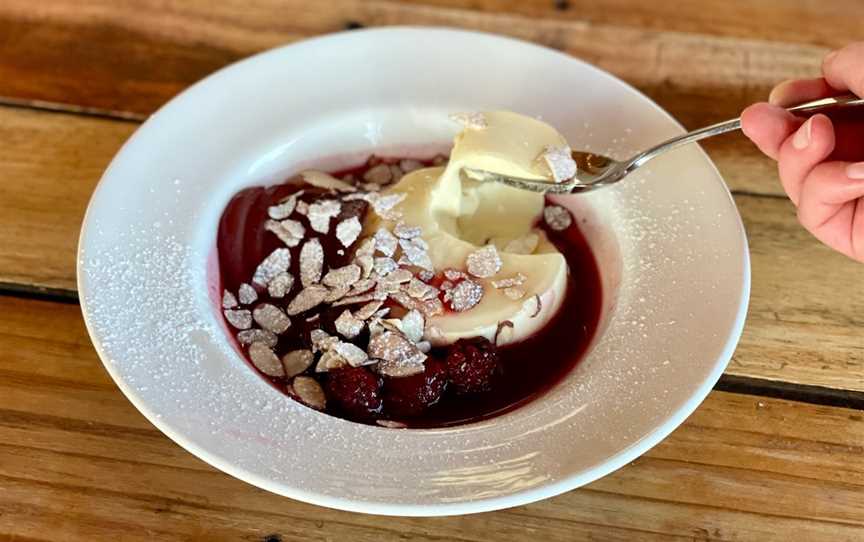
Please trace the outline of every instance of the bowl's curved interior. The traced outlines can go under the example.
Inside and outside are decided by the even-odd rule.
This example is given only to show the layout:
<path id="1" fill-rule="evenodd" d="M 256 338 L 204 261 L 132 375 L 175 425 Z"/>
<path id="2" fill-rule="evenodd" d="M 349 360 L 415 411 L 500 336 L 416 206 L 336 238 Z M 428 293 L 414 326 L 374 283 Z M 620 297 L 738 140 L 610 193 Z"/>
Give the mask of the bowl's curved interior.
<path id="1" fill-rule="evenodd" d="M 619 157 L 681 131 L 679 125 L 647 99 L 606 73 L 552 51 L 500 37 L 448 30 L 399 28 L 341 34 L 267 52 L 217 73 L 175 98 L 140 128 L 111 163 L 90 203 L 80 242 L 79 289 L 88 328 L 106 367 L 133 403 L 171 438 L 218 468 L 267 489 L 317 504 L 376 513 L 429 515 L 488 510 L 527 502 L 584 484 L 624 464 L 668 434 L 700 402 L 727 363 L 743 325 L 749 282 L 746 242 L 735 206 L 713 165 L 696 146 L 679 150 L 616 186 L 583 196 L 560 199 L 578 215 L 599 259 L 607 295 L 603 332 L 589 355 L 566 380 L 543 397 L 507 415 L 471 425 L 436 430 L 398 431 L 359 425 L 317 413 L 282 396 L 250 370 L 229 343 L 208 295 L 207 260 L 213 249 L 217 222 L 227 200 L 242 186 L 277 182 L 307 165 L 331 168 L 353 164 L 370 152 L 427 155 L 445 147 L 457 129 L 446 117 L 453 111 L 507 109 L 541 117 L 559 128 L 573 146 Z"/>

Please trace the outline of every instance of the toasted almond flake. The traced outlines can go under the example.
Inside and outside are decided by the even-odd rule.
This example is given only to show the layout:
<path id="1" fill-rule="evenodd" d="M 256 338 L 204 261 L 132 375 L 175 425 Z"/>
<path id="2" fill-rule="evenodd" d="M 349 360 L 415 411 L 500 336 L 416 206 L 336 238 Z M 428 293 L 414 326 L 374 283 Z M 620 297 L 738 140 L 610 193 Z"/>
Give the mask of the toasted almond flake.
<path id="1" fill-rule="evenodd" d="M 502 266 L 502 262 L 499 256 L 495 245 L 489 244 L 469 254 L 466 259 L 466 265 L 467 269 L 470 274 L 480 278 L 490 278 L 499 272 Z"/>
<path id="2" fill-rule="evenodd" d="M 317 313 L 305 318 L 305 322 L 309 323 L 317 321 L 320 319 L 320 314 Z"/>
<path id="3" fill-rule="evenodd" d="M 330 350 L 336 343 L 340 342 L 338 338 L 332 336 L 325 331 L 317 328 L 310 331 L 310 341 L 312 345 L 313 352 L 326 351 Z"/>
<path id="4" fill-rule="evenodd" d="M 392 171 L 387 164 L 378 164 L 363 174 L 363 179 L 368 182 L 372 182 L 381 185 L 389 184 L 393 179 Z"/>
<path id="5" fill-rule="evenodd" d="M 263 342 L 252 342 L 248 348 L 248 353 L 251 361 L 255 367 L 268 376 L 279 377 L 284 376 L 284 369 L 279 358 L 267 344 Z"/>
<path id="6" fill-rule="evenodd" d="M 551 229 L 557 231 L 563 231 L 570 227 L 572 223 L 572 216 L 568 210 L 561 206 L 557 205 L 551 205 L 544 208 L 544 220 Z"/>
<path id="7" fill-rule="evenodd" d="M 334 324 L 337 332 L 347 339 L 352 339 L 358 336 L 362 331 L 365 326 L 364 321 L 354 316 L 351 312 L 352 311 L 345 309 L 335 321 Z"/>
<path id="8" fill-rule="evenodd" d="M 484 291 L 481 285 L 466 278 L 445 293 L 445 301 L 449 302 L 451 309 L 458 312 L 463 312 L 469 310 L 475 306 L 481 301 Z"/>
<path id="9" fill-rule="evenodd" d="M 403 172 L 408 173 L 422 168 L 424 166 L 420 161 L 412 159 L 404 159 L 399 162 L 399 167 Z"/>
<path id="10" fill-rule="evenodd" d="M 312 408 L 319 410 L 323 410 L 326 405 L 326 398 L 322 388 L 314 378 L 306 376 L 296 376 L 292 382 L 292 388 L 298 399 L 303 403 Z"/>
<path id="11" fill-rule="evenodd" d="M 364 255 L 355 258 L 355 263 L 360 266 L 361 270 L 361 275 L 362 279 L 368 279 L 372 273 L 374 269 L 374 259 L 372 256 L 368 256 Z"/>
<path id="12" fill-rule="evenodd" d="M 294 279 L 293 275 L 286 272 L 283 272 L 274 277 L 267 286 L 269 295 L 274 298 L 283 298 L 291 289 L 293 287 Z"/>
<path id="13" fill-rule="evenodd" d="M 309 207 L 307 215 L 311 228 L 315 231 L 324 234 L 329 233 L 329 224 L 331 219 L 339 215 L 341 211 L 341 203 L 336 200 L 324 200 L 313 203 Z"/>
<path id="14" fill-rule="evenodd" d="M 329 290 L 325 287 L 321 285 L 313 285 L 305 288 L 299 292 L 289 304 L 286 311 L 289 317 L 309 310 L 317 306 L 324 301 L 328 294 Z"/>
<path id="15" fill-rule="evenodd" d="M 238 295 L 240 303 L 246 305 L 251 304 L 258 300 L 258 295 L 256 290 L 250 285 L 246 283 L 242 283 L 239 287 L 238 291 Z"/>
<path id="16" fill-rule="evenodd" d="M 507 287 L 502 290 L 505 296 L 512 300 L 518 300 L 523 298 L 526 293 L 524 289 L 517 287 Z"/>
<path id="17" fill-rule="evenodd" d="M 377 370 L 386 376 L 396 377 L 407 376 L 420 373 L 424 370 L 424 363 L 426 356 L 419 349 L 400 333 L 387 330 L 371 338 L 368 350 L 369 356 L 380 360 L 377 366 Z"/>
<path id="18" fill-rule="evenodd" d="M 404 269 L 396 269 L 386 276 L 379 279 L 379 284 L 383 283 L 386 284 L 400 284 L 409 282 L 414 276 L 410 270 Z"/>
<path id="19" fill-rule="evenodd" d="M 301 283 L 304 287 L 308 287 L 320 281 L 324 262 L 324 254 L 322 246 L 319 239 L 313 238 L 306 242 L 301 249 L 299 260 L 300 274 Z"/>
<path id="20" fill-rule="evenodd" d="M 265 230 L 269 231 L 275 234 L 286 246 L 291 247 L 297 246 L 304 236 L 305 229 L 301 223 L 289 219 L 279 222 L 272 220 L 265 221 Z"/>
<path id="21" fill-rule="evenodd" d="M 532 232 L 508 242 L 503 251 L 506 253 L 517 254 L 533 254 L 539 243 L 539 235 Z"/>
<path id="22" fill-rule="evenodd" d="M 249 329 L 252 324 L 252 315 L 249 310 L 241 309 L 227 309 L 222 312 L 229 324 L 235 328 L 241 330 Z"/>
<path id="23" fill-rule="evenodd" d="M 314 355 L 310 350 L 300 349 L 286 353 L 281 360 L 283 365 L 286 377 L 290 378 L 302 373 L 310 367 L 314 360 Z"/>
<path id="24" fill-rule="evenodd" d="M 377 280 L 373 278 L 365 278 L 357 281 L 353 284 L 349 295 L 356 295 L 364 293 L 370 290 L 376 286 Z"/>
<path id="25" fill-rule="evenodd" d="M 433 286 L 427 284 L 416 278 L 412 278 L 405 287 L 405 290 L 408 295 L 416 299 L 431 299 L 438 296 L 439 290 Z"/>
<path id="26" fill-rule="evenodd" d="M 349 294 L 350 287 L 346 285 L 331 288 L 328 293 L 324 300 L 325 303 L 332 303 L 341 299 L 345 297 Z"/>
<path id="27" fill-rule="evenodd" d="M 423 269 L 425 270 L 420 270 L 417 274 L 418 278 L 423 281 L 428 282 L 432 280 L 434 278 L 435 274 L 433 272 Z"/>
<path id="28" fill-rule="evenodd" d="M 398 240 L 394 234 L 385 228 L 379 228 L 374 235 L 376 249 L 387 257 L 392 257 L 395 253 L 398 246 Z"/>
<path id="29" fill-rule="evenodd" d="M 341 299 L 333 303 L 333 306 L 340 306 L 367 302 L 375 300 L 383 300 L 383 298 L 373 291 L 372 293 L 365 294 L 348 296 Z"/>
<path id="30" fill-rule="evenodd" d="M 484 114 L 479 112 L 460 112 L 449 115 L 450 119 L 463 125 L 465 129 L 480 130 L 488 128 L 488 122 Z"/>
<path id="31" fill-rule="evenodd" d="M 238 307 L 238 301 L 234 294 L 227 290 L 223 290 L 222 307 L 225 309 L 232 309 Z"/>
<path id="32" fill-rule="evenodd" d="M 548 166 L 556 183 L 560 183 L 570 179 L 576 175 L 577 171 L 577 166 L 571 155 L 571 150 L 566 146 L 559 147 L 547 146 L 542 154 L 542 158 Z"/>
<path id="33" fill-rule="evenodd" d="M 344 359 L 353 367 L 358 367 L 364 365 L 370 364 L 370 359 L 366 352 L 357 346 L 349 342 L 340 342 L 333 347 L 333 350 Z"/>
<path id="34" fill-rule="evenodd" d="M 374 271 L 381 277 L 386 276 L 398 268 L 398 264 L 391 258 L 387 257 L 375 257 L 374 260 Z"/>
<path id="35" fill-rule="evenodd" d="M 294 211 L 297 201 L 296 195 L 291 195 L 282 202 L 276 205 L 268 207 L 268 215 L 271 219 L 278 220 L 282 220 L 288 218 Z"/>
<path id="36" fill-rule="evenodd" d="M 421 341 L 417 343 L 417 347 L 422 353 L 427 354 L 431 351 L 432 346 L 430 342 L 428 341 Z"/>
<path id="37" fill-rule="evenodd" d="M 307 170 L 300 173 L 306 183 L 316 187 L 331 190 L 335 190 L 343 192 L 352 192 L 356 191 L 356 187 L 342 180 L 336 178 L 327 173 L 316 170 Z"/>
<path id="38" fill-rule="evenodd" d="M 253 311 L 253 318 L 261 327 L 278 335 L 285 332 L 289 328 L 291 324 L 290 320 L 280 308 L 268 303 L 264 303 L 257 306 Z"/>
<path id="39" fill-rule="evenodd" d="M 421 342 L 425 327 L 425 319 L 422 313 L 417 310 L 411 310 L 403 316 L 401 320 L 401 330 L 409 340 L 415 343 Z"/>
<path id="40" fill-rule="evenodd" d="M 243 346 L 247 346 L 255 342 L 262 342 L 271 348 L 275 348 L 278 338 L 273 332 L 261 329 L 249 329 L 238 332 L 237 337 L 238 342 Z"/>
<path id="41" fill-rule="evenodd" d="M 364 183 L 360 183 L 360 187 L 368 192 L 378 192 L 382 190 L 382 185 L 375 183 L 369 182 Z"/>
<path id="42" fill-rule="evenodd" d="M 421 228 L 416 226 L 410 226 L 406 224 L 402 221 L 399 221 L 395 226 L 393 230 L 393 234 L 397 237 L 403 239 L 412 239 L 421 235 Z"/>
<path id="43" fill-rule="evenodd" d="M 380 420 L 376 420 L 376 424 L 383 427 L 394 429 L 398 429 L 407 428 L 406 424 L 401 422 L 389 420 L 384 420 L 378 419 Z"/>
<path id="44" fill-rule="evenodd" d="M 444 305 L 440 299 L 434 298 L 435 299 L 424 300 L 419 303 L 418 308 L 427 318 L 427 319 L 444 313 Z"/>
<path id="45" fill-rule="evenodd" d="M 446 279 L 454 282 L 468 277 L 463 272 L 453 269 L 447 269 L 443 271 L 443 273 Z"/>
<path id="46" fill-rule="evenodd" d="M 324 353 L 321 357 L 316 366 L 315 371 L 319 373 L 324 372 L 328 372 L 334 369 L 345 367 L 347 365 L 347 361 L 335 352 L 331 350 Z"/>
<path id="47" fill-rule="evenodd" d="M 286 248 L 277 248 L 260 263 L 256 269 L 253 276 L 253 283 L 262 286 L 266 287 L 275 276 L 288 270 L 291 263 L 291 257 L 290 250 Z"/>
<path id="48" fill-rule="evenodd" d="M 362 307 L 356 310 L 353 314 L 354 318 L 363 321 L 369 319 L 383 305 L 383 301 L 379 300 L 369 302 Z"/>
<path id="49" fill-rule="evenodd" d="M 455 285 L 452 281 L 448 280 L 444 280 L 439 286 L 440 290 L 445 292 L 453 288 Z"/>
<path id="50" fill-rule="evenodd" d="M 300 215 L 307 216 L 309 211 L 309 204 L 301 200 L 296 203 L 295 211 Z"/>
<path id="51" fill-rule="evenodd" d="M 344 220 L 339 223 L 336 228 L 336 237 L 345 248 L 349 247 L 356 241 L 362 231 L 362 226 L 357 216 L 354 216 Z"/>
<path id="52" fill-rule="evenodd" d="M 426 245 L 419 237 L 412 239 L 400 239 L 399 244 L 406 259 L 413 265 L 430 271 L 434 271 L 431 259 L 428 254 Z"/>
<path id="53" fill-rule="evenodd" d="M 500 289 L 508 288 L 516 286 L 520 286 L 526 282 L 527 278 L 524 274 L 517 272 L 514 276 L 496 280 L 490 281 L 495 288 Z"/>
<path id="54" fill-rule="evenodd" d="M 395 207 L 405 199 L 406 193 L 393 193 L 382 196 L 376 193 L 370 193 L 367 197 L 367 199 L 373 207 L 373 211 L 382 218 L 390 220 L 398 219 L 402 214 L 394 211 Z"/>
<path id="55" fill-rule="evenodd" d="M 332 269 L 326 274 L 322 280 L 323 284 L 330 287 L 340 287 L 345 286 L 349 287 L 360 280 L 361 272 L 361 268 L 355 264 L 350 264 L 343 267 Z"/>

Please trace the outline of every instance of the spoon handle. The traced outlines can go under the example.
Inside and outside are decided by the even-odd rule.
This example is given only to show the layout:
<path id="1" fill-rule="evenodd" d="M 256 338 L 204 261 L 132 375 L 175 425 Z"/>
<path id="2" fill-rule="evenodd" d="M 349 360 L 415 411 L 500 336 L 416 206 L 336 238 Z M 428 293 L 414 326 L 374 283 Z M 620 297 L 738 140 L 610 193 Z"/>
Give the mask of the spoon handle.
<path id="1" fill-rule="evenodd" d="M 660 154 L 686 144 L 699 141 L 706 138 L 740 129 L 742 121 L 739 118 L 715 124 L 672 138 L 641 153 L 628 160 L 626 169 L 628 173 Z M 796 115 L 808 116 L 816 113 L 844 109 L 864 105 L 864 99 L 851 94 L 827 98 L 801 104 L 786 109 Z"/>

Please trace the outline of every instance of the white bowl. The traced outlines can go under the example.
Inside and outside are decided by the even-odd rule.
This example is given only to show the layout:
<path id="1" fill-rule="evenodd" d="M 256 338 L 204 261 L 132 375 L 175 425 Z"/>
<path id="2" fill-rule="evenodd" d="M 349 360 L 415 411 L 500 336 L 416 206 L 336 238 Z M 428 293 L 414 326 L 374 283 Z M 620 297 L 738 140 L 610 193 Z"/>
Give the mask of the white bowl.
<path id="1" fill-rule="evenodd" d="M 230 196 L 245 186 L 276 182 L 306 166 L 337 167 L 358 162 L 370 152 L 426 155 L 447 146 L 456 129 L 446 116 L 455 111 L 506 109 L 541 117 L 561 130 L 574 147 L 622 155 L 681 132 L 681 126 L 650 100 L 619 80 L 581 61 L 531 44 L 484 34 L 442 29 L 390 28 L 339 33 L 266 52 L 217 72 L 173 99 L 138 129 L 108 167 L 90 202 L 80 239 L 78 281 L 83 312 L 95 347 L 118 386 L 150 421 L 180 445 L 217 468 L 257 486 L 296 499 L 340 509 L 394 515 L 449 515 L 498 509 L 531 502 L 584 485 L 628 463 L 664 438 L 698 406 L 724 369 L 741 334 L 749 293 L 749 262 L 745 235 L 734 203 L 715 167 L 698 147 L 685 148 L 660 159 L 615 187 L 563 200 L 581 219 L 604 274 L 604 324 L 589 354 L 565 380 L 542 397 L 510 413 L 483 422 L 445 429 L 397 430 L 360 425 L 318 413 L 283 396 L 252 371 L 231 346 L 214 305 L 214 252 L 217 221 Z"/>

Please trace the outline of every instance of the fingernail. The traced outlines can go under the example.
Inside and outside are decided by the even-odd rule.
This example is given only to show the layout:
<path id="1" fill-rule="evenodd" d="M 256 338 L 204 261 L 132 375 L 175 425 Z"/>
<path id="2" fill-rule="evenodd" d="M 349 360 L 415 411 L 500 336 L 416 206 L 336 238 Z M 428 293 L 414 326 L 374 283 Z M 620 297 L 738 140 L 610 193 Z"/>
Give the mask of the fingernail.
<path id="1" fill-rule="evenodd" d="M 792 143 L 794 148 L 798 150 L 803 150 L 810 144 L 812 124 L 812 118 L 806 121 L 799 129 L 794 136 Z"/>
<path id="2" fill-rule="evenodd" d="M 851 179 L 864 180 L 864 162 L 860 162 L 858 163 L 854 163 L 847 166 L 846 172 L 847 176 Z"/>

